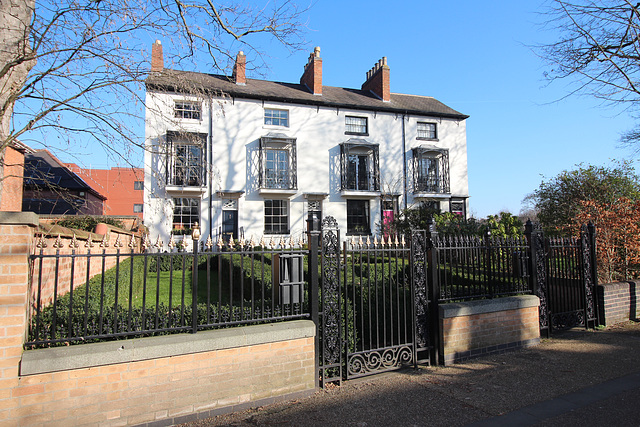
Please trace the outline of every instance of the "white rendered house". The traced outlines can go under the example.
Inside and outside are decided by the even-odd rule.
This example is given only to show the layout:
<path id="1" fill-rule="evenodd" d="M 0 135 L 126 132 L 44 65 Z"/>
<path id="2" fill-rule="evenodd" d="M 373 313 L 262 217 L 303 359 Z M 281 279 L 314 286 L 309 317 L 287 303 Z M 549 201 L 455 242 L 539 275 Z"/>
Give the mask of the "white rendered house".
<path id="1" fill-rule="evenodd" d="M 380 226 L 397 215 L 400 209 L 427 202 L 438 209 L 466 215 L 468 208 L 467 160 L 465 116 L 431 97 L 390 93 L 387 59 L 383 57 L 369 72 L 361 89 L 322 86 L 322 61 L 319 47 L 310 55 L 299 83 L 285 83 L 245 78 L 245 54 L 238 53 L 232 77 L 164 69 L 160 41 L 153 45 L 152 72 L 146 83 L 145 222 L 152 238 L 167 242 L 172 232 L 189 229 L 197 220 L 203 236 L 244 238 L 293 236 L 295 240 L 307 231 L 309 217 L 333 216 L 338 222 L 343 236 L 380 234 Z"/>

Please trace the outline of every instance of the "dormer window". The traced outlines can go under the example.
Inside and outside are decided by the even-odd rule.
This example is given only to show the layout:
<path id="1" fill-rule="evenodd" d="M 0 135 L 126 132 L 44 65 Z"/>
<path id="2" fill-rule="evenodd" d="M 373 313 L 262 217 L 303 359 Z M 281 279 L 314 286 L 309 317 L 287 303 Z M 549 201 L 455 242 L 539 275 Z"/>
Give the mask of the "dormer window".
<path id="1" fill-rule="evenodd" d="M 289 127 L 289 110 L 273 109 L 264 109 L 264 124 L 270 126 L 274 126 Z"/>
<path id="2" fill-rule="evenodd" d="M 174 105 L 174 118 L 201 120 L 201 103 L 197 102 L 187 101 L 176 101 Z"/>

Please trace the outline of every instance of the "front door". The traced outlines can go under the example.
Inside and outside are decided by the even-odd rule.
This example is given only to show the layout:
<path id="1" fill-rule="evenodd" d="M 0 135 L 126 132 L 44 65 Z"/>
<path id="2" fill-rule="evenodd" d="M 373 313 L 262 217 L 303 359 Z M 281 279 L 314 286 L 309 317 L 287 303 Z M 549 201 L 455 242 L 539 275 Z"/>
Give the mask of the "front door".
<path id="1" fill-rule="evenodd" d="M 227 241 L 231 236 L 234 240 L 238 238 L 238 210 L 223 210 L 222 226 L 222 230 L 223 238 Z"/>
<path id="2" fill-rule="evenodd" d="M 383 229 L 384 237 L 387 239 L 392 232 L 393 221 L 394 221 L 397 208 L 397 198 L 391 199 L 382 201 L 382 209 Z"/>

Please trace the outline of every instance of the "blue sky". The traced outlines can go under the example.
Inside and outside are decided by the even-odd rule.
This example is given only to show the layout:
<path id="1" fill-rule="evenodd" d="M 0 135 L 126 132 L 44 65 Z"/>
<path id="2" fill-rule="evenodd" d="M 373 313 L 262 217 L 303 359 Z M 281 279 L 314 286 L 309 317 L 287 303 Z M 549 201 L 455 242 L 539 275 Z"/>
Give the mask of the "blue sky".
<path id="1" fill-rule="evenodd" d="M 551 177 L 579 163 L 603 165 L 614 159 L 629 157 L 630 151 L 619 148 L 619 134 L 631 128 L 634 122 L 626 112 L 601 106 L 597 101 L 588 97 L 566 97 L 569 82 L 557 82 L 548 86 L 542 77 L 546 67 L 530 46 L 554 40 L 554 33 L 540 27 L 543 0 L 519 1 L 405 1 L 401 2 L 316 0 L 308 13 L 307 50 L 291 53 L 274 43 L 261 45 L 268 54 L 269 69 L 263 71 L 265 79 L 289 82 L 298 82 L 309 54 L 315 46 L 320 46 L 323 59 L 323 81 L 325 85 L 359 88 L 367 72 L 381 56 L 386 56 L 391 70 L 391 92 L 431 96 L 470 117 L 467 122 L 470 211 L 476 218 L 506 210 L 516 214 L 520 211 L 522 199 L 539 185 L 543 176 Z M 116 166 L 104 164 L 104 156 L 77 159 L 94 167 Z M 165 44 L 164 50 L 173 48 Z"/>
<path id="2" fill-rule="evenodd" d="M 310 10 L 307 37 L 312 46 L 320 46 L 323 59 L 323 84 L 359 88 L 367 72 L 381 56 L 387 56 L 391 72 L 391 92 L 431 96 L 471 117 L 467 121 L 470 210 L 478 218 L 504 210 L 519 214 L 522 199 L 540 185 L 543 176 L 551 177 L 579 163 L 610 164 L 610 159 L 629 157 L 629 150 L 619 148 L 620 133 L 631 128 L 634 122 L 625 112 L 601 106 L 599 102 L 588 97 L 572 97 L 562 100 L 569 91 L 568 82 L 557 82 L 548 86 L 542 74 L 547 68 L 532 49 L 534 45 L 554 40 L 554 33 L 541 28 L 543 1 L 397 1 L 397 7 L 388 8 L 389 2 L 373 1 L 340 1 L 318 0 Z M 267 79 L 297 82 L 310 50 L 289 57 L 285 54 L 275 57 Z"/>

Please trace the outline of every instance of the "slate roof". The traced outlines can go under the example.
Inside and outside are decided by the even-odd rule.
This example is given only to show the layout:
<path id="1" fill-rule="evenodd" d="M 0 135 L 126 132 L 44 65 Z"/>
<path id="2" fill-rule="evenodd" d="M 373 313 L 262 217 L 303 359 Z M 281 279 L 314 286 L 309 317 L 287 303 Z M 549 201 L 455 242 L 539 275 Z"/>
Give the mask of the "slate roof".
<path id="1" fill-rule="evenodd" d="M 24 178 L 25 188 L 32 189 L 63 189 L 89 192 L 103 200 L 107 198 L 97 191 L 59 160 L 48 150 L 44 149 L 42 150 L 36 150 L 32 153 L 27 153 L 25 157 Z"/>
<path id="2" fill-rule="evenodd" d="M 321 95 L 314 95 L 303 84 L 287 83 L 253 79 L 246 79 L 246 85 L 237 85 L 227 76 L 165 69 L 161 72 L 152 73 L 146 80 L 147 90 L 162 90 L 220 95 L 225 95 L 235 98 L 251 99 L 326 107 L 386 112 L 458 119 L 463 120 L 470 117 L 449 107 L 432 97 L 391 93 L 391 98 L 390 102 L 384 102 L 372 93 L 364 90 L 327 86 L 323 86 Z"/>

